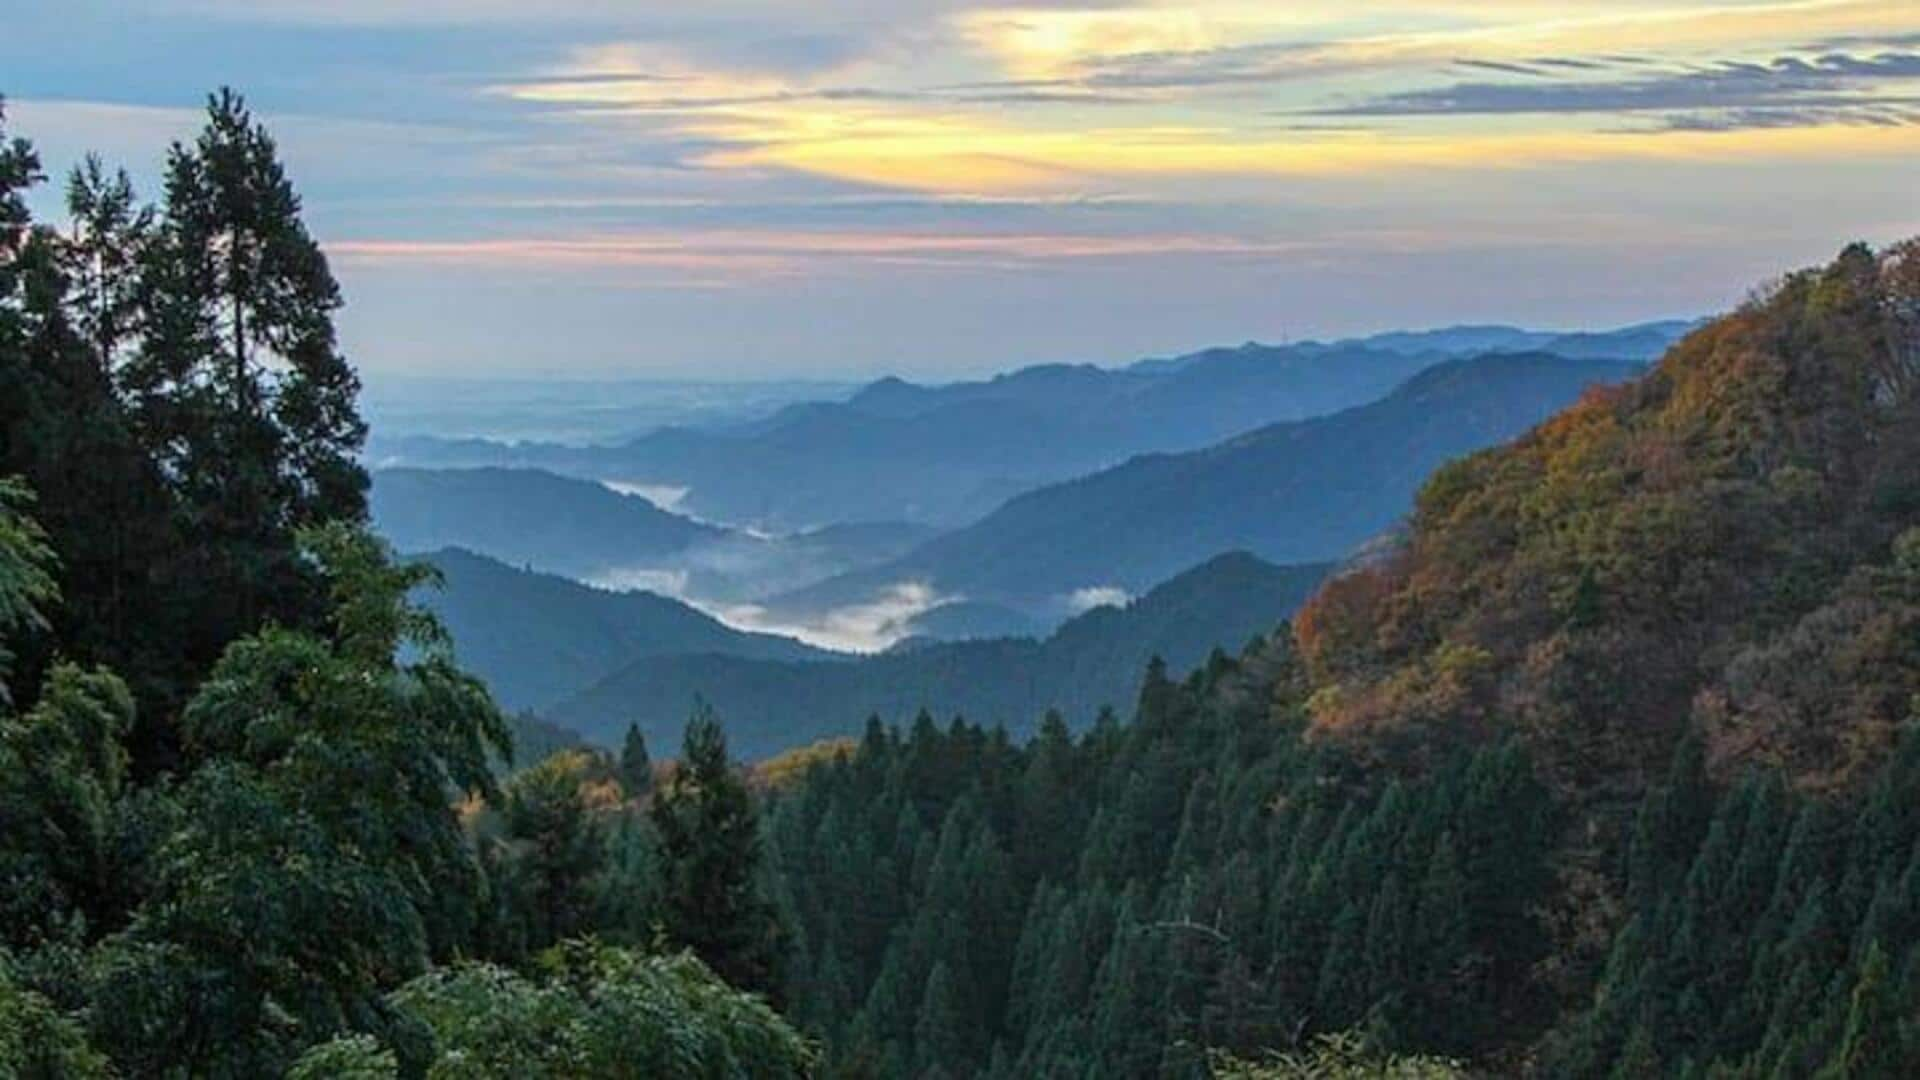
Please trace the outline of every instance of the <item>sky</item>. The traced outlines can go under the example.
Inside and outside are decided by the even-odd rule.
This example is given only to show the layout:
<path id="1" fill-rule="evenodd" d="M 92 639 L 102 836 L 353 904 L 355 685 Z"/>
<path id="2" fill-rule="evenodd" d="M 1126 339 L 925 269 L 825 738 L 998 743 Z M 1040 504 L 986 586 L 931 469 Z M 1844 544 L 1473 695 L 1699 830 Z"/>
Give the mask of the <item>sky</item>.
<path id="1" fill-rule="evenodd" d="M 4 0 L 0 74 L 10 133 L 31 137 L 56 173 L 94 149 L 153 193 L 167 142 L 192 135 L 207 92 L 231 84 L 273 131 L 348 299 L 339 324 L 350 357 L 371 373 L 710 378 L 957 376 L 1052 361 L 1116 363 L 1246 340 L 1279 341 L 1475 321 L 1586 328 L 1720 310 L 1778 272 L 1826 258 L 1850 239 L 1884 243 L 1920 232 L 1920 4 L 1910 0 L 1193 0 Z M 57 214 L 52 184 L 39 209 Z"/>

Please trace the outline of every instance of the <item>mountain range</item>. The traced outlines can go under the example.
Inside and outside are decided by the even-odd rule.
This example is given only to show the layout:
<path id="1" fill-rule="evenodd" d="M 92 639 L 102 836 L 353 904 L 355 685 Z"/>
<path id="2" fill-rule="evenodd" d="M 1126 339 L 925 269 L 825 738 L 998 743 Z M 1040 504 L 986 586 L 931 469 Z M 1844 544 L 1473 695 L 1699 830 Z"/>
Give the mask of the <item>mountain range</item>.
<path id="1" fill-rule="evenodd" d="M 909 522 L 849 522 L 778 536 L 707 523 L 670 511 L 681 491 L 627 493 L 621 484 L 523 467 L 376 469 L 371 502 L 375 523 L 401 551 L 428 551 L 449 586 L 427 601 L 450 627 L 463 659 L 491 683 L 502 703 L 604 737 L 634 715 L 669 729 L 696 695 L 727 705 L 755 745 L 776 750 L 804 734 L 773 731 L 773 718 L 801 712 L 841 731 L 848 715 L 950 706 L 1019 726 L 1050 704 L 1085 710 L 1119 700 L 1149 654 L 1190 665 L 1214 645 L 1233 645 L 1293 607 L 1325 568 L 1393 529 L 1426 476 L 1445 461 L 1515 436 L 1598 383 L 1615 383 L 1639 370 L 1636 362 L 1508 351 L 1445 359 L 1441 347 L 1524 344 L 1541 336 L 1498 327 L 1380 338 L 1386 349 L 1348 344 L 1217 350 L 1145 366 L 1160 373 L 1036 367 L 994 380 L 932 388 L 882 379 L 840 404 L 804 404 L 706 438 L 791 450 L 789 465 L 814 451 L 871 454 L 844 419 L 850 410 L 875 423 L 939 430 L 957 415 L 992 416 L 1005 407 L 1082 415 L 1125 379 L 1152 385 L 1163 416 L 1238 397 L 1228 388 L 1277 384 L 1268 367 L 1292 372 L 1300 402 L 1338 400 L 1400 363 L 1419 370 L 1376 400 L 1332 413 L 1254 427 L 1198 450 L 1138 455 L 1117 465 L 1018 494 L 970 525 L 947 532 Z M 1669 331 L 1665 326 L 1577 339 L 1644 343 Z M 1341 373 L 1337 360 L 1358 358 L 1366 371 Z"/>
<path id="2" fill-rule="evenodd" d="M 849 660 L 782 660 L 718 654 L 645 656 L 543 712 L 547 719 L 605 745 L 616 741 L 629 722 L 637 723 L 653 745 L 671 745 L 696 700 L 704 700 L 726 719 L 729 743 L 749 761 L 825 737 L 857 733 L 869 715 L 903 723 L 924 709 L 946 716 L 961 714 L 978 723 L 1003 723 L 1016 737 L 1031 731 L 1048 709 L 1058 709 L 1077 727 L 1088 723 L 1101 706 L 1127 707 L 1150 659 L 1158 655 L 1172 671 L 1192 668 L 1218 646 L 1236 650 L 1257 635 L 1269 633 L 1325 578 L 1329 565 L 1278 567 L 1243 553 L 1229 553 L 1182 573 L 1121 608 L 1101 606 L 1070 620 L 1048 637 L 914 643 L 883 654 Z"/>
<path id="3" fill-rule="evenodd" d="M 694 595 L 720 603 L 740 603 L 900 556 L 935 534 L 931 528 L 902 522 L 850 522 L 783 536 L 755 534 L 699 521 L 665 510 L 641 495 L 617 491 L 603 483 L 534 469 L 496 467 L 425 469 L 401 467 L 373 470 L 369 505 L 375 526 L 398 550 L 416 552 L 455 546 L 515 565 L 621 589 L 640 588 L 675 595 Z"/>
<path id="4" fill-rule="evenodd" d="M 1021 495 L 970 526 L 934 538 L 897 560 L 827 581 L 769 602 L 775 610 L 802 611 L 847 604 L 903 581 L 922 582 L 937 593 L 1057 616 L 1088 590 L 1138 591 L 1218 552 L 1242 549 L 1283 564 L 1341 559 L 1395 523 L 1432 469 L 1454 457 L 1511 438 L 1572 401 L 1593 384 L 1618 382 L 1636 372 L 1639 365 L 1609 360 L 1582 360 L 1544 353 L 1496 353 L 1432 365 L 1377 402 L 1307 420 L 1269 425 L 1198 451 L 1140 456 L 1118 466 Z"/>
<path id="5" fill-rule="evenodd" d="M 448 628 L 461 663 L 484 679 L 501 705 L 511 711 L 544 708 L 644 656 L 683 653 L 726 654 L 764 660 L 824 659 L 835 655 L 784 637 L 738 631 L 676 600 L 646 592 L 600 590 L 560 576 L 523 570 L 461 548 L 446 548 L 419 556 L 440 571 L 442 586 L 422 590 L 419 599 Z"/>
<path id="6" fill-rule="evenodd" d="M 505 561 L 584 578 L 619 566 L 660 559 L 726 537 L 729 531 L 661 510 L 647 498 L 617 492 L 597 483 L 534 470 L 487 467 L 466 469 L 385 468 L 374 472 L 368 505 L 376 527 L 400 551 L 425 551 L 458 544 Z"/>
<path id="7" fill-rule="evenodd" d="M 1564 353 L 1642 362 L 1657 354 L 1686 324 L 1662 323 L 1591 335 L 1546 334 L 1509 328 L 1475 328 L 1327 344 L 1243 345 L 1114 369 L 1085 365 L 1042 365 L 979 381 L 924 385 L 883 378 L 845 399 L 790 405 L 759 421 L 720 427 L 659 429 L 617 445 L 579 446 L 412 437 L 375 439 L 368 455 L 376 462 L 437 467 L 515 465 L 627 484 L 676 488 L 690 514 L 775 531 L 792 531 L 840 521 L 897 520 L 953 527 L 975 519 L 1022 491 L 1119 463 L 1139 453 L 1195 450 L 1265 424 L 1320 415 L 1372 401 L 1417 372 L 1460 352 L 1548 348 Z"/>

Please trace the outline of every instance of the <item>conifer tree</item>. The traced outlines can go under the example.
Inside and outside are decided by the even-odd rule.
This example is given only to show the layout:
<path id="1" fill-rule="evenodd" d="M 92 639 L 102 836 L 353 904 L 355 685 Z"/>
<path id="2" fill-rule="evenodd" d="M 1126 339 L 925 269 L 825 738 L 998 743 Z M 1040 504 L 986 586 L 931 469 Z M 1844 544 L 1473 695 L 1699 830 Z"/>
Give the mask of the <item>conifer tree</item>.
<path id="1" fill-rule="evenodd" d="M 938 1069 L 948 1076 L 964 1075 L 969 1071 L 966 1049 L 965 1025 L 958 1002 L 953 977 L 943 960 L 936 964 L 926 981 L 924 993 L 918 1005 L 914 1038 L 917 1072 L 923 1075 Z"/>
<path id="2" fill-rule="evenodd" d="M 123 357 L 123 349 L 139 331 L 141 314 L 138 270 L 154 225 L 154 209 L 141 204 L 124 169 L 109 173 L 98 156 L 90 154 L 69 173 L 66 191 L 67 210 L 74 226 L 67 253 L 74 290 L 75 319 L 102 365 L 111 372 Z"/>
<path id="3" fill-rule="evenodd" d="M 697 706 L 686 728 L 680 760 L 649 809 L 659 839 L 658 864 L 659 913 L 669 939 L 692 949 L 729 984 L 777 998 L 779 994 L 779 964 L 786 933 L 760 885 L 761 843 L 757 813 L 743 780 L 730 760 L 723 731 L 709 707 Z"/>
<path id="4" fill-rule="evenodd" d="M 629 799 L 637 799 L 647 794 L 651 789 L 653 777 L 650 758 L 643 734 L 636 723 L 630 723 L 624 738 L 619 765 L 620 777 L 624 792 Z"/>
<path id="5" fill-rule="evenodd" d="M 1851 993 L 1844 1033 L 1832 1059 L 1819 1073 L 1820 1080 L 1848 1080 L 1859 1077 L 1888 1077 L 1907 1074 L 1919 1063 L 1901 1052 L 1903 1013 L 1908 1011 L 1892 984 L 1887 955 L 1877 940 L 1870 944 Z"/>
<path id="6" fill-rule="evenodd" d="M 207 124 L 193 144 L 174 144 L 167 162 L 164 203 L 141 262 L 141 342 L 121 374 L 143 443 L 172 489 L 180 528 L 195 540 L 164 573 L 196 594 L 175 602 L 192 613 L 173 642 L 193 677 L 228 642 L 268 620 L 307 626 L 325 610 L 293 548 L 294 531 L 320 522 L 364 518 L 366 477 L 355 458 L 366 431 L 354 407 L 358 381 L 336 349 L 332 317 L 342 300 L 324 256 L 300 219 L 301 203 L 279 160 L 275 143 L 234 92 L 224 90 L 209 99 Z"/>
<path id="7" fill-rule="evenodd" d="M 32 492 L 17 480 L 0 478 L 0 708 L 12 703 L 10 685 L 13 651 L 21 637 L 45 628 L 45 611 L 57 598 L 57 589 L 51 567 L 55 557 L 46 542 L 46 534 L 27 513 L 32 501 Z"/>
<path id="8" fill-rule="evenodd" d="M 501 839 L 506 848 L 501 883 L 515 898 L 526 934 L 520 946 L 529 952 L 538 952 L 562 940 L 590 932 L 609 858 L 607 835 L 594 810 L 587 805 L 582 790 L 584 752 L 559 754 L 515 777 L 507 787 Z"/>

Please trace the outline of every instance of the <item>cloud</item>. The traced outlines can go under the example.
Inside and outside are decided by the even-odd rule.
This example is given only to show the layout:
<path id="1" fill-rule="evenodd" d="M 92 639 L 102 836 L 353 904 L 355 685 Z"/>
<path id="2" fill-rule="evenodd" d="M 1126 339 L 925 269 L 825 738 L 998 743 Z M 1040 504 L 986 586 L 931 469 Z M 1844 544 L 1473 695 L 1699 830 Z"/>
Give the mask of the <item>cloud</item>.
<path id="1" fill-rule="evenodd" d="M 69 0 L 11 21 L 0 56 L 20 105 L 12 128 L 39 139 L 56 169 L 87 147 L 128 163 L 149 194 L 166 137 L 191 131 L 211 71 L 251 92 L 286 154 L 317 234 L 329 240 L 351 294 L 342 337 L 368 361 L 432 365 L 651 367 L 723 362 L 733 372 L 936 364 L 978 370 L 1018 359 L 1097 358 L 1266 332 L 1466 314 L 1437 305 L 1484 292 L 1497 315 L 1550 280 L 1561 317 L 1607 294 L 1667 310 L 1654 277 L 1691 292 L 1824 252 L 1830 233 L 1889 238 L 1910 227 L 1916 149 L 1905 65 L 1920 48 L 1920 4 L 1895 0 L 1288 0 L 834 0 L 712 0 L 687 6 L 614 0 L 151 0 Z M 1779 207 L 1817 190 L 1821 214 L 1780 215 Z M 1473 275 L 1452 269 L 1477 250 L 1486 260 Z M 37 192 L 57 218 L 57 184 Z M 1689 273 L 1646 271 L 1682 257 Z"/>
<path id="2" fill-rule="evenodd" d="M 685 597 L 690 581 L 690 573 L 684 569 L 648 568 L 621 568 L 603 572 L 587 579 L 585 583 L 595 588 L 617 592 L 643 591 L 685 602 Z"/>
<path id="3" fill-rule="evenodd" d="M 725 271 L 750 277 L 796 275 L 828 263 L 990 269 L 1031 263 L 1187 256 L 1214 259 L 1266 258 L 1298 253 L 1305 246 L 1298 242 L 1265 241 L 1200 234 L 1159 233 L 1110 235 L 1082 233 L 888 233 L 869 231 L 698 230 L 455 241 L 369 240 L 328 243 L 328 256 L 343 263 L 393 263 L 653 269 L 670 273 Z"/>
<path id="4" fill-rule="evenodd" d="M 1370 178 L 1413 171 L 1488 172 L 1607 161 L 1715 158 L 1728 162 L 1902 152 L 1911 143 L 1886 141 L 1877 145 L 1852 126 L 1742 134 L 1707 142 L 1660 130 L 1625 132 L 1592 129 L 1283 131 L 1236 130 L 1207 126 L 1083 126 L 1076 129 L 1038 128 L 957 115 L 843 114 L 830 118 L 774 113 L 698 130 L 717 141 L 739 144 L 707 156 L 701 163 L 710 168 L 781 168 L 870 184 L 924 191 L 1037 191 L 1109 183 L 1217 177 Z"/>
<path id="5" fill-rule="evenodd" d="M 1870 127 L 1900 127 L 1920 125 L 1920 99 L 1910 104 L 1886 103 L 1867 105 L 1771 107 L 1676 113 L 1662 118 L 1659 124 L 1667 130 L 1679 132 L 1730 132 L 1746 130 L 1848 125 Z"/>
<path id="6" fill-rule="evenodd" d="M 1283 6 L 1204 0 L 1177 5 L 1126 3 L 994 6 L 975 3 L 914 10 L 901 19 L 944 17 L 908 53 L 849 50 L 840 66 L 800 72 L 700 55 L 683 40 L 616 40 L 576 48 L 550 70 L 494 84 L 489 91 L 577 130 L 612 130 L 625 123 L 672 159 L 659 167 L 735 176 L 806 176 L 854 186 L 943 194 L 1037 194 L 1101 186 L 1132 188 L 1166 178 L 1331 175 L 1478 164 L 1505 167 L 1646 153 L 1609 126 L 1589 123 L 1552 130 L 1485 126 L 1428 138 L 1409 126 L 1420 118 L 1670 112 L 1673 121 L 1639 126 L 1638 134 L 1758 130 L 1756 123 L 1712 125 L 1704 110 L 1796 109 L 1807 125 L 1866 126 L 1883 114 L 1845 115 L 1847 107 L 1890 104 L 1852 92 L 1856 85 L 1904 79 L 1913 54 L 1785 56 L 1766 64 L 1658 60 L 1634 46 L 1799 35 L 1802 40 L 1839 26 L 1878 26 L 1891 35 L 1920 20 L 1855 0 L 1792 0 L 1716 8 L 1673 7 L 1655 0 L 1594 14 L 1528 2 L 1471 11 L 1459 4 L 1411 1 L 1391 32 L 1321 0 Z M 1370 123 L 1346 132 L 1306 123 L 1276 130 L 1274 116 L 1336 116 Z M 1511 78 L 1408 87 L 1408 81 L 1462 68 Z M 931 49 L 936 63 L 903 63 Z M 979 78 L 954 77 L 985 62 Z"/>
<path id="7" fill-rule="evenodd" d="M 175 16 L 258 24 L 331 24 L 374 27 L 573 24 L 592 28 L 623 27 L 663 23 L 663 12 L 671 12 L 677 22 L 748 20 L 762 23 L 809 22 L 810 8 L 787 0 L 709 0 L 694 10 L 638 3 L 630 0 L 387 0 L 154 0 L 151 6 Z M 974 0 L 839 0 L 834 11 L 840 19 L 865 21 L 888 16 L 929 17 L 982 4 Z"/>
<path id="8" fill-rule="evenodd" d="M 925 582 L 903 581 L 877 591 L 869 600 L 837 608 L 804 618 L 778 618 L 759 605 L 708 606 L 705 611 L 736 629 L 790 636 L 816 647 L 851 653 L 878 653 L 910 635 L 912 619 L 935 608 L 964 598 L 957 595 L 943 595 Z"/>
<path id="9" fill-rule="evenodd" d="M 670 512 L 680 512 L 679 508 L 692 488 L 685 486 L 637 483 L 603 480 L 602 485 L 619 494 L 640 496 L 659 509 Z"/>
<path id="10" fill-rule="evenodd" d="M 1352 117 L 1391 117 L 1549 114 L 1633 113 L 1720 110 L 1751 114 L 1771 113 L 1784 123 L 1797 116 L 1801 125 L 1853 121 L 1857 116 L 1889 106 L 1907 106 L 1920 99 L 1905 92 L 1888 93 L 1880 87 L 1920 81 L 1920 52 L 1888 52 L 1867 56 L 1833 53 L 1811 57 L 1783 56 L 1760 62 L 1728 60 L 1686 70 L 1615 80 L 1470 82 L 1391 93 L 1350 104 L 1312 111 L 1322 114 Z M 1601 70 L 1610 66 L 1594 61 L 1579 70 Z M 1571 61 L 1538 61 L 1566 67 Z"/>
<path id="11" fill-rule="evenodd" d="M 1133 598 L 1129 591 L 1119 586 L 1105 585 L 1086 587 L 1074 590 L 1065 597 L 1067 610 L 1072 614 L 1079 615 L 1098 607 L 1125 607 Z"/>
<path id="12" fill-rule="evenodd" d="M 1459 66 L 1492 71 L 1508 74 L 1540 77 L 1549 74 L 1536 67 L 1520 63 L 1478 59 L 1461 59 L 1454 62 Z"/>

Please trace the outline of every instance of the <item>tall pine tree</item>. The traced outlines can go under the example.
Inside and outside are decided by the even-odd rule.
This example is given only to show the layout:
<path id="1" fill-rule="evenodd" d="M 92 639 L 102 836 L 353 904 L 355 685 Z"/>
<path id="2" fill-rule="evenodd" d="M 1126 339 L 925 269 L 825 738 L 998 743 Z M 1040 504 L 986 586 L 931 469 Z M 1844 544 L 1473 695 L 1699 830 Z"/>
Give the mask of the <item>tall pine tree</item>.
<path id="1" fill-rule="evenodd" d="M 210 659 L 224 643 L 269 618 L 297 624 L 311 621 L 318 600 L 293 552 L 292 533 L 307 524 L 364 518 L 366 477 L 354 458 L 366 431 L 354 408 L 358 381 L 336 348 L 332 317 L 342 300 L 325 258 L 300 219 L 301 203 L 277 156 L 275 144 L 238 95 L 224 90 L 210 99 L 207 125 L 193 144 L 175 144 L 167 164 L 164 205 L 142 263 L 143 338 L 124 375 L 146 445 L 175 492 L 182 528 L 196 540 L 173 573 L 185 579 L 225 583 L 199 597 L 180 644 L 193 656 Z"/>
<path id="2" fill-rule="evenodd" d="M 693 950 L 732 986 L 779 997 L 779 962 L 786 936 L 776 911 L 763 892 L 760 876 L 762 851 L 758 817 L 752 797 L 730 759 L 724 734 L 713 712 L 702 703 L 687 724 L 680 760 L 651 806 L 650 815 L 659 838 L 658 863 L 659 913 L 669 939 Z"/>

